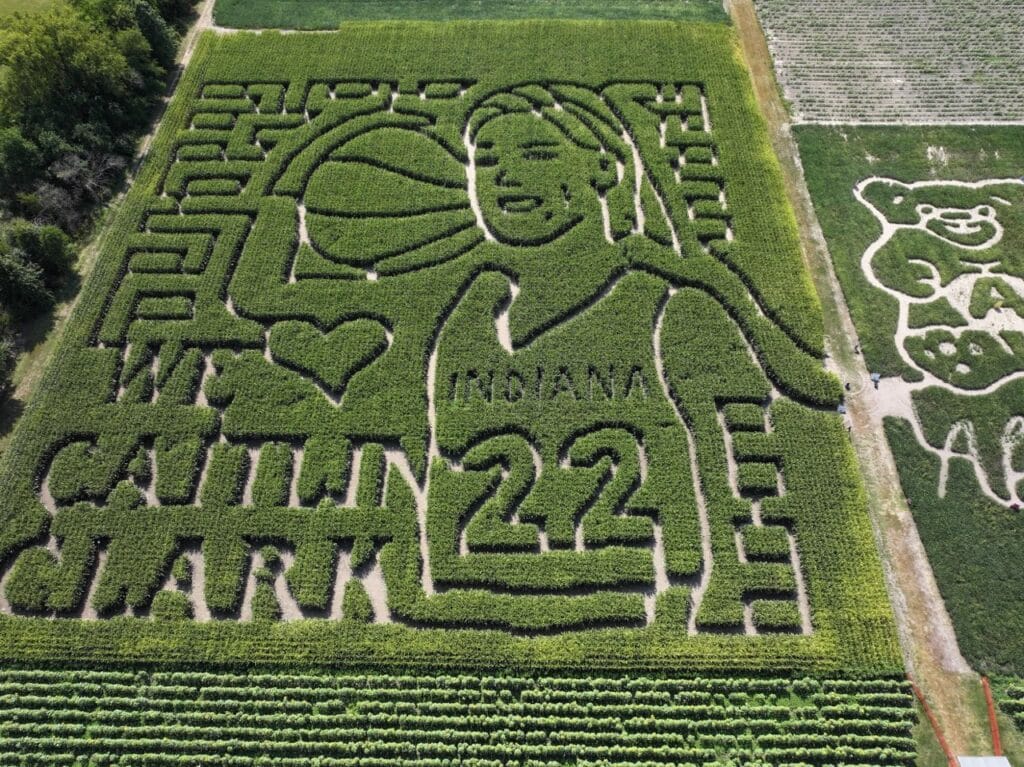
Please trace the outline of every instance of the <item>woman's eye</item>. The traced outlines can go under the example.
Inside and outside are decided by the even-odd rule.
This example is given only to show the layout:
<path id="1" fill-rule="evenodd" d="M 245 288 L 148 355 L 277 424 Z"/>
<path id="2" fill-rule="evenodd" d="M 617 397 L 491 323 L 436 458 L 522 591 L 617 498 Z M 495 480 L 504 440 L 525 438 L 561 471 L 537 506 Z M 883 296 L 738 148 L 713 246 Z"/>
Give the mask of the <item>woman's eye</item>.
<path id="1" fill-rule="evenodd" d="M 523 152 L 522 157 L 526 160 L 550 160 L 557 159 L 558 154 L 555 150 L 531 149 Z"/>

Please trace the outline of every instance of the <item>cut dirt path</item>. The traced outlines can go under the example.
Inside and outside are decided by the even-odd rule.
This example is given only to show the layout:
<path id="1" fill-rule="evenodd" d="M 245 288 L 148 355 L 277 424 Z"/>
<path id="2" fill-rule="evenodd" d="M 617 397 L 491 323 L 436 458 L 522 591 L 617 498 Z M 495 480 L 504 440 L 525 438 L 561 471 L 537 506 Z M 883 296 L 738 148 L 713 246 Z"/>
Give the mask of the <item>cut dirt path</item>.
<path id="1" fill-rule="evenodd" d="M 213 15 L 216 0 L 203 0 L 199 12 L 198 18 L 184 38 L 179 54 L 179 66 L 182 71 L 189 65 L 196 48 L 197 42 L 202 32 L 213 26 Z"/>
<path id="2" fill-rule="evenodd" d="M 790 130 L 789 117 L 779 95 L 769 50 L 751 0 L 726 0 L 738 35 L 744 57 L 750 71 L 756 99 L 767 121 L 772 143 L 782 167 L 788 196 L 796 214 L 803 252 L 824 310 L 826 338 L 832 368 L 842 380 L 853 384 L 848 400 L 852 436 L 867 488 L 872 524 L 881 550 L 888 589 L 896 615 L 906 665 L 926 694 L 954 753 L 972 753 L 988 741 L 988 723 L 967 695 L 976 678 L 959 651 L 956 637 L 902 491 L 894 462 L 879 418 L 875 417 L 871 400 L 875 390 L 870 385 L 863 359 L 855 353 L 856 335 L 804 182 L 798 150 Z"/>

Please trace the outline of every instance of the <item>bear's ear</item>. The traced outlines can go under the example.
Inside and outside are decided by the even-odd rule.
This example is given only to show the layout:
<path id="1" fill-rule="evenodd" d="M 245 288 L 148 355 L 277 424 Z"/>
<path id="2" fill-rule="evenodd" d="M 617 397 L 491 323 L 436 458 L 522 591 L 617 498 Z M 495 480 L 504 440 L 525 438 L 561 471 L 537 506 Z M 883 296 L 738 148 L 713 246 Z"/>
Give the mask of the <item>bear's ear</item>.
<path id="1" fill-rule="evenodd" d="M 888 221 L 895 224 L 914 224 L 919 220 L 911 187 L 896 180 L 887 178 L 880 178 L 863 182 L 859 188 L 862 199 Z"/>
<path id="2" fill-rule="evenodd" d="M 1018 211 L 1024 206 L 1024 183 L 1007 182 L 994 184 L 990 186 L 986 186 L 984 190 L 988 195 L 987 203 L 993 205 L 998 212 L 1011 208 Z"/>

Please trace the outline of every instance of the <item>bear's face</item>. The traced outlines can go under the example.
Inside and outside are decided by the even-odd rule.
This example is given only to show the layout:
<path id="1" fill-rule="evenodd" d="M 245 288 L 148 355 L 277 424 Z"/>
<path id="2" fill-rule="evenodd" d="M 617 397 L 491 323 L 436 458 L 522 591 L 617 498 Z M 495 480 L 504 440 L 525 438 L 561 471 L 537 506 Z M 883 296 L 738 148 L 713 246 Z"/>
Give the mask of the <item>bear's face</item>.
<path id="1" fill-rule="evenodd" d="M 995 244 L 1001 233 L 1001 228 L 997 222 L 995 209 L 992 205 L 981 204 L 969 209 L 959 208 L 941 208 L 926 204 L 918 204 L 916 208 L 920 224 L 937 237 L 953 244 L 968 247 L 983 249 Z"/>
<path id="2" fill-rule="evenodd" d="M 891 179 L 873 178 L 855 187 L 855 197 L 875 215 L 883 229 L 878 238 L 864 251 L 861 266 L 869 282 L 897 300 L 900 305 L 895 335 L 897 349 L 907 366 L 923 373 L 929 385 L 941 385 L 954 390 L 983 388 L 1024 370 L 1024 356 L 1006 338 L 1021 336 L 1024 301 L 1024 274 L 1020 263 L 1024 230 L 1024 181 L 1012 179 L 978 183 L 933 181 L 905 184 Z M 912 314 L 915 304 L 931 312 L 927 323 Z"/>
<path id="3" fill-rule="evenodd" d="M 921 182 L 908 185 L 892 179 L 871 179 L 859 184 L 854 193 L 884 225 L 891 229 L 909 228 L 925 231 L 950 244 L 972 250 L 984 250 L 998 243 L 1004 232 L 1003 218 L 1024 199 L 1024 181 L 1011 179 L 982 182 Z"/>

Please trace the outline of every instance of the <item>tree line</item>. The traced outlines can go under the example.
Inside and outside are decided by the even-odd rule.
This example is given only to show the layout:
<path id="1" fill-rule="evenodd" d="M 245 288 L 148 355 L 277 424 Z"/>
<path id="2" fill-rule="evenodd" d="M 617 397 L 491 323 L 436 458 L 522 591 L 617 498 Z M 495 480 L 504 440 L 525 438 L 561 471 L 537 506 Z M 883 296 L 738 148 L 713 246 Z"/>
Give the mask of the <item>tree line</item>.
<path id="1" fill-rule="evenodd" d="M 0 401 L 8 395 L 19 343 L 19 328 L 51 309 L 61 292 L 69 289 L 77 256 L 75 243 L 85 236 L 100 206 L 111 198 L 129 165 L 137 140 L 149 122 L 173 67 L 180 36 L 192 14 L 195 0 L 59 0 L 42 13 L 14 15 L 0 21 Z"/>

